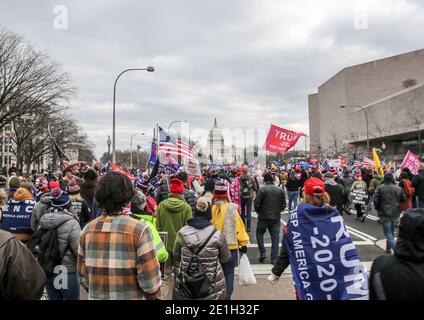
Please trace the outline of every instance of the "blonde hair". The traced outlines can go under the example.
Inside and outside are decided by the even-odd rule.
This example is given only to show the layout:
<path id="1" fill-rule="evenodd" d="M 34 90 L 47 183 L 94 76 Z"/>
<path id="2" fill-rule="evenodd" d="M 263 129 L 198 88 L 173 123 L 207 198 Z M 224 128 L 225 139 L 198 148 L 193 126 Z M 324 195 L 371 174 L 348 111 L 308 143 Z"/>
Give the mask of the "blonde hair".
<path id="1" fill-rule="evenodd" d="M 82 202 L 83 200 L 83 199 L 80 194 L 76 194 L 74 195 L 69 195 L 69 197 L 73 203 L 74 202 L 76 201 L 78 202 Z"/>
<path id="2" fill-rule="evenodd" d="M 324 192 L 322 196 L 313 196 L 305 193 L 304 196 L 304 203 L 306 204 L 310 204 L 314 206 L 319 206 L 328 205 L 330 202 L 330 197 L 328 193 L 326 192 Z"/>
<path id="3" fill-rule="evenodd" d="M 4 189 L 0 189 L 0 208 L 1 208 L 5 205 L 6 205 L 8 198 L 6 191 Z"/>

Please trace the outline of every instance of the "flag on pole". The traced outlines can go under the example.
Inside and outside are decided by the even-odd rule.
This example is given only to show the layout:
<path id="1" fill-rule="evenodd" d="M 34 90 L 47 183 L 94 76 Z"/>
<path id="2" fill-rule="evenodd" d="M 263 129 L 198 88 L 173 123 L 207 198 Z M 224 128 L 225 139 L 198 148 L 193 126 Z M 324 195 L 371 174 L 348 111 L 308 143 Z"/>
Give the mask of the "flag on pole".
<path id="1" fill-rule="evenodd" d="M 150 156 L 148 161 L 148 165 L 150 166 L 154 166 L 156 163 L 157 156 L 158 150 L 157 144 L 154 142 L 152 142 L 151 145 Z"/>
<path id="2" fill-rule="evenodd" d="M 374 167 L 377 172 L 379 176 L 383 176 L 384 174 L 383 168 L 382 168 L 380 160 L 378 155 L 377 152 L 376 148 L 373 148 L 372 150 L 374 165 Z"/>
<path id="3" fill-rule="evenodd" d="M 323 172 L 325 169 L 326 171 L 330 170 L 330 165 L 329 165 L 327 160 L 326 160 L 318 167 L 318 171 L 321 172 Z"/>
<path id="4" fill-rule="evenodd" d="M 159 127 L 159 135 L 160 139 L 159 142 L 160 152 L 167 156 L 176 156 L 192 160 L 196 160 L 196 155 L 192 147 L 180 139 L 177 139 L 169 135 L 166 131 Z"/>
<path id="5" fill-rule="evenodd" d="M 60 169 L 63 170 L 65 166 L 64 161 L 65 160 L 69 161 L 68 157 L 66 155 L 52 136 L 50 128 L 50 124 L 48 124 L 48 133 L 51 139 L 55 149 L 58 155 L 60 163 Z"/>

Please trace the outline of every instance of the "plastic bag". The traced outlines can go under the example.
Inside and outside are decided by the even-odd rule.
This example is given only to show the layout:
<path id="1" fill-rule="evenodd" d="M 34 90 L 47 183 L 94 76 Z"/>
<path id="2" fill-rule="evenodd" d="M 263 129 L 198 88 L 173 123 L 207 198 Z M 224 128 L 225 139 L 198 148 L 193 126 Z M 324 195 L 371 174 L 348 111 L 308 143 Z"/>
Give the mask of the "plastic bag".
<path id="1" fill-rule="evenodd" d="M 253 285 L 257 283 L 257 282 L 252 269 L 248 258 L 246 254 L 243 254 L 240 259 L 239 270 L 239 285 L 245 286 L 249 285 Z"/>

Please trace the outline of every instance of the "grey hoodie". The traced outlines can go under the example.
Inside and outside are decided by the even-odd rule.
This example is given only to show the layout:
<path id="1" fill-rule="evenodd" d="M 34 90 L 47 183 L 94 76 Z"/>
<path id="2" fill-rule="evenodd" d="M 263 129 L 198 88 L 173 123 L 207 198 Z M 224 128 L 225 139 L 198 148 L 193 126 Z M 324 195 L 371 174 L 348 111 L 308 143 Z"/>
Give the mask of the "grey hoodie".
<path id="1" fill-rule="evenodd" d="M 50 190 L 46 190 L 41 196 L 39 202 L 38 201 L 34 207 L 31 217 L 31 227 L 34 232 L 38 229 L 38 227 L 41 217 L 47 210 L 51 205 L 51 194 Z"/>
<path id="2" fill-rule="evenodd" d="M 76 267 L 78 247 L 81 231 L 79 223 L 76 216 L 72 212 L 64 210 L 66 211 L 57 211 L 44 214 L 41 218 L 40 223 L 40 227 L 44 229 L 50 229 L 57 228 L 59 247 L 60 252 L 63 257 L 62 261 L 62 265 L 68 269 L 68 272 L 76 272 Z"/>

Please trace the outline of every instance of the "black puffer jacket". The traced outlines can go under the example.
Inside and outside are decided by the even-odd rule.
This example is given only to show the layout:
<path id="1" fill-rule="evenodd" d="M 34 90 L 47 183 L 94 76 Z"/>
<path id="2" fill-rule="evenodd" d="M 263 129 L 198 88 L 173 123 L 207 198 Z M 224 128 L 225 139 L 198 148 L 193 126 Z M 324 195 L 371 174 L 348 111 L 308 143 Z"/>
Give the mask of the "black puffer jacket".
<path id="1" fill-rule="evenodd" d="M 281 217 L 281 213 L 286 207 L 286 201 L 284 192 L 279 188 L 272 183 L 267 182 L 267 184 L 259 189 L 256 196 L 254 203 L 255 210 L 258 215 L 258 219 L 279 221 Z"/>
<path id="2" fill-rule="evenodd" d="M 196 252 L 199 248 L 208 238 L 214 229 L 214 227 L 207 219 L 200 217 L 196 217 L 187 221 L 187 225 L 180 229 L 177 236 L 174 254 L 174 264 L 175 282 L 173 299 L 187 299 L 178 292 L 181 270 L 187 268 L 193 255 L 192 251 Z M 217 230 L 204 248 L 198 255 L 206 271 L 207 276 L 212 286 L 208 295 L 204 300 L 221 300 L 226 298 L 226 284 L 223 270 L 221 264 L 228 262 L 231 256 L 226 243 L 224 235 Z"/>
<path id="3" fill-rule="evenodd" d="M 406 201 L 407 199 L 406 195 L 400 187 L 396 186 L 394 182 L 384 181 L 376 190 L 374 196 L 374 205 L 377 210 L 380 217 L 397 218 L 400 216 L 400 203 Z"/>
<path id="4" fill-rule="evenodd" d="M 420 201 L 424 201 L 424 170 L 420 170 L 417 176 L 412 180 L 413 186 L 415 189 L 415 194 L 419 199 Z"/>
<path id="5" fill-rule="evenodd" d="M 406 211 L 401 220 L 400 224 L 399 237 L 397 242 L 394 256 L 380 256 L 374 262 L 371 269 L 370 280 L 370 300 L 399 300 L 403 299 L 414 300 L 424 300 L 424 208 L 418 209 L 410 209 Z"/>

